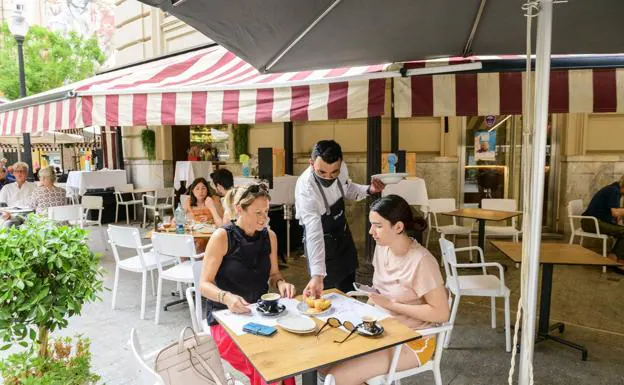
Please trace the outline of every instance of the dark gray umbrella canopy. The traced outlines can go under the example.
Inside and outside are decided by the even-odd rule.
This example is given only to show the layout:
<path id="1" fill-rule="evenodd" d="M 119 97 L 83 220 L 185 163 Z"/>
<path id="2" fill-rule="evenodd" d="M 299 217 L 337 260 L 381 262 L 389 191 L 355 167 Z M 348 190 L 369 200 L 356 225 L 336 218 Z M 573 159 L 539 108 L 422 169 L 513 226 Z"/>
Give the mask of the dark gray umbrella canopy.
<path id="1" fill-rule="evenodd" d="M 212 0 L 139 0 L 176 16 L 262 71 L 281 72 L 396 62 L 447 56 L 521 54 L 525 51 L 526 21 L 520 0 L 240 0 L 234 1 Z M 602 53 L 624 53 L 624 0 L 570 0 L 566 3 L 556 4 L 554 11 L 552 54 Z M 320 20 L 287 52 L 279 59 L 280 54 L 322 15 Z M 483 10 L 470 45 L 469 38 L 481 6 Z"/>

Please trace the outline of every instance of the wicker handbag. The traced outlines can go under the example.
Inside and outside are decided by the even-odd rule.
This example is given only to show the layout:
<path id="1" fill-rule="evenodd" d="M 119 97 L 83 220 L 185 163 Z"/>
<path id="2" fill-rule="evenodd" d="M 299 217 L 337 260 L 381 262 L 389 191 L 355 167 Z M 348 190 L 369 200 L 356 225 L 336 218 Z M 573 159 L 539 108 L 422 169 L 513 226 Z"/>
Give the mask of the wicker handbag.
<path id="1" fill-rule="evenodd" d="M 170 344 L 159 352 L 156 358 L 155 370 L 164 380 L 167 385 L 197 385 L 202 384 L 227 385 L 229 381 L 226 380 L 219 352 L 214 341 L 210 335 L 198 335 L 189 327 L 185 327 L 180 334 L 179 340 Z M 186 330 L 190 330 L 193 335 L 185 338 Z"/>

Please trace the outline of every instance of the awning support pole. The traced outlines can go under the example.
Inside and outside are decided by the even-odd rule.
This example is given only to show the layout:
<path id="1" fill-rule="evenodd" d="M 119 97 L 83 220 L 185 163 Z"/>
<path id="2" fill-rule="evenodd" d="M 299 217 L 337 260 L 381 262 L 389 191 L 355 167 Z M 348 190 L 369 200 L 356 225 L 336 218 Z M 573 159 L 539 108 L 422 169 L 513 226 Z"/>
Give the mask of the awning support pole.
<path id="1" fill-rule="evenodd" d="M 529 182 L 530 190 L 530 206 L 523 210 L 530 212 L 530 235 L 528 241 L 528 255 L 523 255 L 523 262 L 528 264 L 528 275 L 525 283 L 526 291 L 522 328 L 522 338 L 520 360 L 519 385 L 528 385 L 532 382 L 531 369 L 534 349 L 538 283 L 542 220 L 542 215 L 544 184 L 549 94 L 550 63 L 552 32 L 552 15 L 553 5 L 552 0 L 542 0 L 538 18 L 536 57 L 536 72 L 534 112 L 533 119 L 534 135 L 532 149 L 532 171 Z"/>
<path id="2" fill-rule="evenodd" d="M 371 176 L 376 174 L 381 173 L 381 117 L 369 117 L 367 120 L 367 171 L 365 184 L 370 184 Z M 371 196 L 367 198 L 366 206 L 364 236 L 366 241 L 365 244 L 366 260 L 371 260 L 374 247 L 374 241 L 368 232 L 370 227 L 370 223 L 368 219 L 368 213 L 375 196 Z"/>
<path id="3" fill-rule="evenodd" d="M 283 127 L 283 136 L 285 155 L 285 174 L 289 175 L 293 175 L 294 169 L 293 139 L 293 122 L 284 122 Z"/>

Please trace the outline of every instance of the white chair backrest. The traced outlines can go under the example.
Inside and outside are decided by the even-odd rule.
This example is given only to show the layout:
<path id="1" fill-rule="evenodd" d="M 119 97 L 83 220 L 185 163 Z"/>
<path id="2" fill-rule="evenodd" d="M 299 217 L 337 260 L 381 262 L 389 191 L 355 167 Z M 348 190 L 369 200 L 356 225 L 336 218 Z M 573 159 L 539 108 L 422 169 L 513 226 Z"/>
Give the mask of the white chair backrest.
<path id="1" fill-rule="evenodd" d="M 583 201 L 580 199 L 576 199 L 578 200 L 573 200 L 568 203 L 568 215 L 571 216 L 579 216 L 583 214 L 584 210 Z"/>
<path id="2" fill-rule="evenodd" d="M 481 204 L 481 208 L 485 209 L 505 211 L 517 211 L 517 203 L 515 199 L 482 199 Z"/>
<path id="3" fill-rule="evenodd" d="M 201 298 L 202 298 L 200 287 L 200 283 L 203 267 L 203 263 L 194 263 L 192 267 L 193 269 L 194 294 L 195 300 L 195 317 L 197 321 L 197 325 L 202 325 L 203 315 L 202 302 Z"/>
<path id="4" fill-rule="evenodd" d="M 83 208 L 89 210 L 98 210 L 103 209 L 103 198 L 100 196 L 84 196 L 82 197 L 82 201 L 81 203 Z"/>
<path id="5" fill-rule="evenodd" d="M 428 211 L 433 215 L 434 221 L 434 227 L 437 228 L 439 227 L 437 213 L 450 212 L 456 210 L 455 199 L 453 198 L 440 198 L 438 199 L 428 199 Z M 455 217 L 452 217 L 453 224 L 456 224 Z"/>
<path id="6" fill-rule="evenodd" d="M 190 199 L 190 195 L 186 194 L 182 194 L 181 196 L 180 194 L 180 203 L 184 208 L 185 203 Z"/>
<path id="7" fill-rule="evenodd" d="M 138 377 L 134 383 L 141 385 L 165 385 L 165 383 L 161 376 L 154 371 L 151 367 L 146 364 L 143 358 L 140 344 L 136 330 L 132 327 L 130 334 L 129 346 L 131 350 L 135 367 L 138 373 Z"/>
<path id="8" fill-rule="evenodd" d="M 108 231 L 109 239 L 114 246 L 133 249 L 139 249 L 142 245 L 139 231 L 137 228 L 124 226 L 109 225 L 107 231 Z"/>
<path id="9" fill-rule="evenodd" d="M 160 258 L 161 256 L 182 257 L 188 257 L 196 254 L 194 239 L 191 235 L 180 235 L 174 234 L 154 233 L 152 237 L 152 243 L 154 251 L 157 255 L 157 265 L 160 272 L 162 269 Z M 201 264 L 195 262 L 195 258 L 191 258 L 192 264 Z"/>
<path id="10" fill-rule="evenodd" d="M 58 206 L 50 207 L 47 210 L 48 214 L 48 218 L 55 221 L 74 221 L 78 222 L 82 220 L 83 216 L 82 213 L 82 209 L 81 205 L 66 205 L 62 206 Z"/>
<path id="11" fill-rule="evenodd" d="M 135 189 L 134 188 L 133 184 L 122 184 L 124 185 L 119 185 L 115 186 L 115 192 L 120 192 L 122 193 L 127 192 L 131 192 Z"/>
<path id="12" fill-rule="evenodd" d="M 455 247 L 452 242 L 444 238 L 440 238 L 439 243 L 441 251 L 441 255 L 443 262 L 446 275 L 446 284 L 448 288 L 451 282 L 453 283 L 454 287 L 459 288 L 459 283 L 457 269 L 457 259 L 455 251 Z"/>

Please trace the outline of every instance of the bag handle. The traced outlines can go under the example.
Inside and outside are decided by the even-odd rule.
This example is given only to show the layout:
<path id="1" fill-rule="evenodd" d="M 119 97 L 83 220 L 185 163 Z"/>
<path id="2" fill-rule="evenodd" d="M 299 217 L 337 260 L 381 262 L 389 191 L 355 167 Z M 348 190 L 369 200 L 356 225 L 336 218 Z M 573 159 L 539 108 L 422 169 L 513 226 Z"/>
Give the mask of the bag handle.
<path id="1" fill-rule="evenodd" d="M 195 346 L 199 346 L 200 342 L 198 337 L 194 330 L 189 326 L 186 326 L 181 332 L 179 337 L 178 346 L 178 354 L 182 354 L 184 350 L 184 337 L 186 333 L 187 330 L 190 330 L 195 340 Z"/>
<path id="2" fill-rule="evenodd" d="M 194 357 L 204 369 L 210 374 L 217 385 L 224 385 L 221 381 L 216 373 L 210 365 L 200 356 L 197 352 L 194 346 L 193 348 L 188 348 L 190 362 L 196 371 L 197 370 L 193 361 Z"/>

